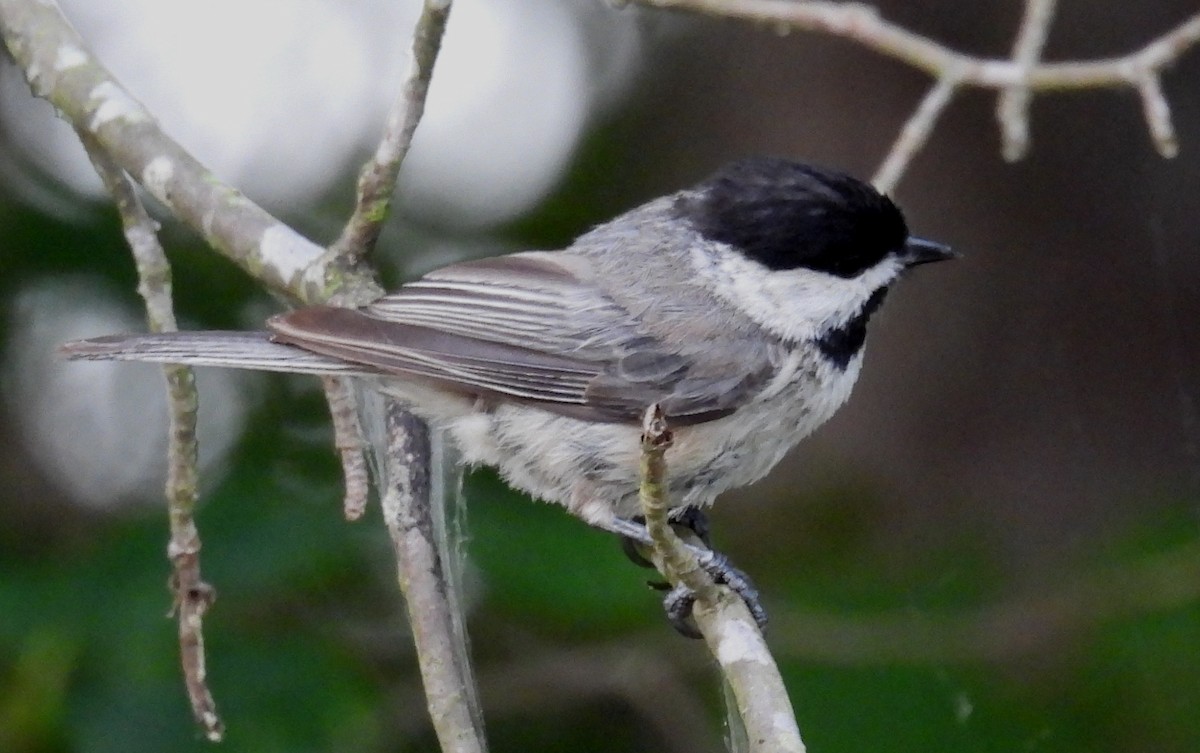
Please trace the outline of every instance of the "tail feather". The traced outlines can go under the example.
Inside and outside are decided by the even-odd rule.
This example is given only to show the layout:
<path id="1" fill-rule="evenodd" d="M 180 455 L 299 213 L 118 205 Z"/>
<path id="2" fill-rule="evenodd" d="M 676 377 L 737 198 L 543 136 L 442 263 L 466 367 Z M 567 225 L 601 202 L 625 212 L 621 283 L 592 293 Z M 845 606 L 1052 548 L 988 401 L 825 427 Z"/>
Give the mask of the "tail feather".
<path id="1" fill-rule="evenodd" d="M 310 352 L 294 346 L 273 342 L 268 332 L 210 331 L 181 331 L 177 332 L 112 335 L 64 343 L 59 350 L 71 360 L 115 360 L 181 364 L 324 375 L 366 375 L 380 373 L 370 367 Z"/>

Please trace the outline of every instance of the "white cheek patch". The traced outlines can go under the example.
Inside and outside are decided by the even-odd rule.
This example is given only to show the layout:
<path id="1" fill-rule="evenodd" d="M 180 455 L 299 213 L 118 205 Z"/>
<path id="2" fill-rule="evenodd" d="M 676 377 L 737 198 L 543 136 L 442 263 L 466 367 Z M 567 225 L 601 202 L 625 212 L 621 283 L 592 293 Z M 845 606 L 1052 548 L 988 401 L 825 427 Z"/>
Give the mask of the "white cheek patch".
<path id="1" fill-rule="evenodd" d="M 895 279 L 903 266 L 892 256 L 857 276 L 849 279 L 807 269 L 772 271 L 729 247 L 717 243 L 694 247 L 690 257 L 698 274 L 709 282 L 714 293 L 739 309 L 764 328 L 785 340 L 796 341 L 814 339 L 830 329 L 842 326 L 861 310 L 872 294 Z"/>

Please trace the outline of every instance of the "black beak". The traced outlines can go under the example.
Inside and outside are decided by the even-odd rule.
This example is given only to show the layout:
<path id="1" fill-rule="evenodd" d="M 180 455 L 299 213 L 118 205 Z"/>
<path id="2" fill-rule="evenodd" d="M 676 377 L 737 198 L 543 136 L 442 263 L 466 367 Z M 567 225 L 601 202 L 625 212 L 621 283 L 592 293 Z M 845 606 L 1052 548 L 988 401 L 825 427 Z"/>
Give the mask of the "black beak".
<path id="1" fill-rule="evenodd" d="M 959 254 L 946 245 L 915 237 L 909 237 L 899 255 L 902 262 L 908 267 L 929 263 L 959 258 Z"/>

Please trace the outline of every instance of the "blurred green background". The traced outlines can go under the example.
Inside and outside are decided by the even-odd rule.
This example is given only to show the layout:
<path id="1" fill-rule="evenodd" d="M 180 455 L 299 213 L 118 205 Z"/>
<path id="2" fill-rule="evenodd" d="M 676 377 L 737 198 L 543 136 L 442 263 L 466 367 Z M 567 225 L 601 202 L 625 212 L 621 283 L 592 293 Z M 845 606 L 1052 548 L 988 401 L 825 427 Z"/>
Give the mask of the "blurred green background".
<path id="1" fill-rule="evenodd" d="M 1183 149 L 1173 162 L 1155 155 L 1130 92 L 1038 96 L 1033 104 L 1033 153 L 1015 166 L 999 159 L 991 94 L 968 92 L 956 101 L 896 193 L 916 232 L 962 249 L 967 260 L 907 280 L 874 325 L 862 381 L 849 406 L 764 482 L 725 499 L 713 512 L 716 543 L 758 581 L 773 619 L 767 636 L 780 661 L 808 748 L 814 751 L 1200 751 L 1200 225 L 1195 218 L 1200 186 L 1200 51 L 1192 51 L 1164 78 Z M 32 448 L 12 389 L 25 365 L 12 344 L 26 314 L 17 302 L 30 286 L 67 279 L 107 294 L 136 314 L 135 278 L 112 211 L 87 204 L 64 220 L 5 188 L 0 200 L 0 283 L 7 396 L 0 421 L 0 753 L 207 750 L 189 716 L 168 608 L 165 516 L 151 493 L 105 505 L 76 503 Z M 220 595 L 206 622 L 210 683 L 227 725 L 227 751 L 435 751 L 378 509 L 355 525 L 341 522 L 339 473 L 316 380 L 270 376 L 249 385 L 250 418 L 228 457 L 209 470 L 200 518 L 204 574 Z M 645 579 L 610 538 L 509 491 L 487 470 L 469 476 L 471 631 L 493 751 L 718 751 L 723 734 L 717 676 L 702 647 L 672 634 Z M 625 207 L 699 179 L 723 161 L 749 153 L 784 153 L 870 175 L 927 84 L 922 76 L 845 42 L 813 35 L 778 36 L 747 26 L 675 17 L 677 32 L 653 45 L 631 96 L 591 128 L 555 191 L 533 213 L 494 231 L 462 240 L 473 248 L 554 247 Z M 183 229 L 167 223 L 163 236 L 175 266 L 176 304 L 190 327 L 245 327 L 245 311 L 268 313 L 278 305 Z M 1187 2 L 1120 2 L 1063 3 L 1048 49 L 1050 58 L 1103 57 L 1136 48 L 1196 10 Z M 1020 3 L 956 3 L 880 4 L 886 16 L 963 50 L 1004 56 L 1020 16 Z M 459 240 L 455 233 L 409 214 L 385 237 L 384 274 L 395 283 Z M 350 169 L 319 210 L 333 217 L 347 207 Z M 331 226 L 293 216 L 319 236 Z"/>

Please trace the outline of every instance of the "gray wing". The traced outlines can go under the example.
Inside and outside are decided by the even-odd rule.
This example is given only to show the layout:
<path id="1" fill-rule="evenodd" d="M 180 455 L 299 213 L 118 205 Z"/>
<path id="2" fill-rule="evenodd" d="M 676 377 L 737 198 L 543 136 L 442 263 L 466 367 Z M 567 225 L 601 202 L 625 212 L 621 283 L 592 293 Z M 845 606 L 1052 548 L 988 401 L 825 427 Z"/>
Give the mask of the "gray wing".
<path id="1" fill-rule="evenodd" d="M 554 412 L 600 421 L 637 422 L 647 406 L 657 401 L 677 424 L 700 423 L 729 414 L 765 381 L 771 369 L 767 353 L 740 352 L 738 362 L 714 360 L 693 344 L 665 343 L 646 333 L 631 314 L 591 282 L 591 265 L 584 257 L 554 252 L 528 252 L 450 266 L 436 271 L 359 310 L 312 306 L 275 317 L 267 323 L 276 340 L 387 372 L 428 379 L 465 394 L 527 402 Z"/>

